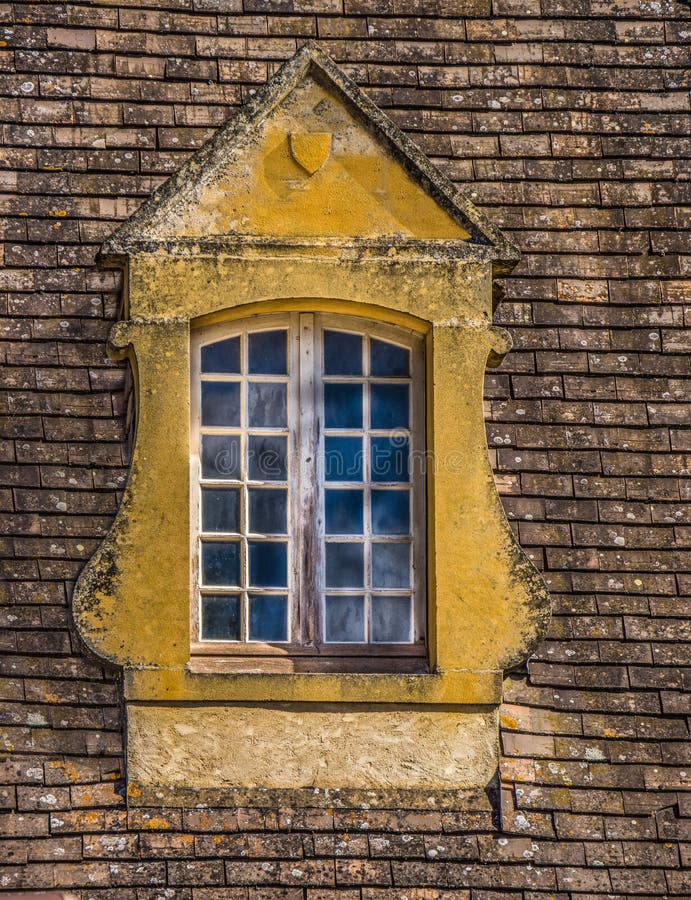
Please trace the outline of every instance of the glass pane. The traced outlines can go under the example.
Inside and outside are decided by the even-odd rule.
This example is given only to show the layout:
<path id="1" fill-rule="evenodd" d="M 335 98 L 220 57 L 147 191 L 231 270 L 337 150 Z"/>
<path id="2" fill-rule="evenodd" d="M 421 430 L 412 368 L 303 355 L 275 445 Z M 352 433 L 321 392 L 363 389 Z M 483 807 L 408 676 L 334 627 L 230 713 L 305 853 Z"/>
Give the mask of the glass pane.
<path id="1" fill-rule="evenodd" d="M 249 509 L 249 531 L 253 533 L 268 534 L 287 534 L 287 491 L 282 489 L 248 489 Z"/>
<path id="2" fill-rule="evenodd" d="M 325 494 L 325 506 L 326 534 L 363 534 L 363 492 L 359 490 L 327 490 Z"/>
<path id="3" fill-rule="evenodd" d="M 240 425 L 240 395 L 241 387 L 239 382 L 201 382 L 201 425 L 206 426 L 220 426 L 231 427 Z"/>
<path id="4" fill-rule="evenodd" d="M 326 481 L 335 481 L 358 482 L 363 480 L 363 460 L 362 439 L 358 437 L 325 437 L 325 475 Z"/>
<path id="5" fill-rule="evenodd" d="M 377 376 L 407 376 L 410 372 L 410 351 L 406 348 L 376 339 L 371 339 L 370 345 L 371 349 L 371 365 L 370 374 Z"/>
<path id="6" fill-rule="evenodd" d="M 372 642 L 397 643 L 411 642 L 411 602 L 408 596 L 372 596 L 371 601 L 371 638 Z"/>
<path id="7" fill-rule="evenodd" d="M 409 478 L 409 442 L 407 438 L 395 436 L 388 437 L 371 437 L 371 481 L 376 482 L 407 482 Z"/>
<path id="8" fill-rule="evenodd" d="M 324 332 L 324 374 L 329 375 L 362 375 L 362 339 L 360 335 L 328 330 Z"/>
<path id="9" fill-rule="evenodd" d="M 265 542 L 249 541 L 249 559 L 250 585 L 254 587 L 287 587 L 287 544 L 283 542 Z"/>
<path id="10" fill-rule="evenodd" d="M 249 639 L 256 641 L 286 641 L 288 638 L 287 595 L 249 595 Z"/>
<path id="11" fill-rule="evenodd" d="M 363 545 L 359 543 L 341 543 L 326 543 L 326 587 L 364 587 L 364 560 Z"/>
<path id="12" fill-rule="evenodd" d="M 409 384 L 371 384 L 371 428 L 376 429 L 404 429 L 409 427 Z"/>
<path id="13" fill-rule="evenodd" d="M 326 596 L 325 601 L 324 623 L 325 633 L 325 642 L 363 642 L 365 638 L 364 603 L 364 596 Z"/>
<path id="14" fill-rule="evenodd" d="M 203 489 L 202 494 L 202 530 L 214 532 L 240 532 L 240 495 L 238 489 Z"/>
<path id="15" fill-rule="evenodd" d="M 236 435 L 201 435 L 201 469 L 203 478 L 216 479 L 231 479 L 235 480 L 240 478 L 240 437 Z"/>
<path id="16" fill-rule="evenodd" d="M 250 435 L 248 439 L 248 471 L 250 480 L 267 481 L 285 481 L 287 477 L 287 438 L 282 436 L 264 435 Z"/>
<path id="17" fill-rule="evenodd" d="M 240 547 L 239 542 L 202 542 L 202 550 L 201 557 L 202 583 L 206 585 L 221 585 L 234 586 L 240 584 Z"/>
<path id="18" fill-rule="evenodd" d="M 249 333 L 248 337 L 248 370 L 250 374 L 272 374 L 283 375 L 287 374 L 287 332 L 282 330 Z"/>
<path id="19" fill-rule="evenodd" d="M 230 338 L 201 347 L 201 373 L 225 373 L 240 374 L 241 370 L 240 359 L 240 336 Z"/>
<path id="20" fill-rule="evenodd" d="M 251 382 L 248 385 L 248 423 L 250 427 L 284 428 L 287 424 L 287 383 L 273 383 Z"/>
<path id="21" fill-rule="evenodd" d="M 330 428 L 362 428 L 362 384 L 340 384 L 326 383 L 324 387 L 325 427 Z"/>
<path id="22" fill-rule="evenodd" d="M 408 490 L 378 490 L 374 489 L 371 494 L 372 530 L 373 534 L 408 534 L 410 530 L 410 498 Z"/>
<path id="23" fill-rule="evenodd" d="M 240 599 L 238 595 L 204 595 L 202 599 L 201 628 L 201 637 L 205 640 L 240 640 Z"/>
<path id="24" fill-rule="evenodd" d="M 372 585 L 376 588 L 410 588 L 410 545 L 406 543 L 373 543 L 372 548 Z"/>

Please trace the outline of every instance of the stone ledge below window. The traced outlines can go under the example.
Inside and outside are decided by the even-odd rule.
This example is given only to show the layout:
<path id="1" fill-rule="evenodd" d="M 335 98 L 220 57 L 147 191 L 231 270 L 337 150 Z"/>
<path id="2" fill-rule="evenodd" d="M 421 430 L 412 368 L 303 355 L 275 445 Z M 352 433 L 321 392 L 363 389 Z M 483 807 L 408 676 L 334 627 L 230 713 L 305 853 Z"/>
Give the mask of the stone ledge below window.
<path id="1" fill-rule="evenodd" d="M 130 669 L 125 671 L 125 697 L 127 701 L 205 702 L 292 702 L 315 703 L 401 703 L 443 705 L 447 706 L 497 704 L 501 701 L 501 674 L 497 672 L 450 672 L 416 675 L 394 674 L 277 674 L 255 673 L 212 674 L 176 669 L 141 670 Z"/>

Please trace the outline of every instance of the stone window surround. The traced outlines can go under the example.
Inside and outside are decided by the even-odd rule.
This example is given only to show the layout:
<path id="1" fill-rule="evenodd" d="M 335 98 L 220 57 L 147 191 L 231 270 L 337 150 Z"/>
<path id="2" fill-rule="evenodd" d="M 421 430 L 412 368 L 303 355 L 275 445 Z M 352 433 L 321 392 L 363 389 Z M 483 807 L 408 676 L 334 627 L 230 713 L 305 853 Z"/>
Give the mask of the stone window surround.
<path id="1" fill-rule="evenodd" d="M 190 802 L 223 789 L 243 792 L 290 791 L 289 801 L 332 802 L 334 789 L 377 802 L 428 802 L 431 790 L 440 804 L 482 806 L 497 765 L 497 716 L 503 672 L 524 661 L 546 629 L 550 603 L 544 583 L 515 540 L 498 498 L 487 453 L 482 404 L 485 366 L 497 364 L 510 345 L 507 335 L 492 325 L 492 276 L 515 263 L 517 250 L 480 214 L 313 44 L 300 50 L 256 99 L 234 118 L 103 245 L 103 259 L 126 270 L 124 317 L 110 335 L 113 352 L 131 360 L 139 418 L 130 476 L 114 526 L 81 575 L 74 592 L 73 611 L 82 637 L 97 654 L 123 667 L 128 729 L 128 791 L 132 803 Z M 426 362 L 427 448 L 436 459 L 427 476 L 428 672 L 246 672 L 219 668 L 197 673 L 190 664 L 190 335 L 198 329 L 241 316 L 302 311 L 360 316 L 423 333 Z M 247 197 L 247 175 L 238 176 L 237 159 L 257 170 L 258 185 L 266 185 L 267 173 L 291 193 L 296 177 L 302 186 L 292 212 L 274 221 L 263 207 L 247 206 L 243 234 L 208 231 Z M 340 135 L 333 165 L 311 181 L 312 162 L 280 182 L 293 150 L 290 135 L 328 132 L 322 112 Z M 385 192 L 360 193 L 359 207 L 337 204 L 319 188 L 347 175 L 351 161 L 358 172 L 378 170 L 381 184 L 395 185 L 388 210 Z M 313 236 L 316 216 L 324 216 L 325 237 Z M 392 208 L 402 228 L 391 234 Z"/>

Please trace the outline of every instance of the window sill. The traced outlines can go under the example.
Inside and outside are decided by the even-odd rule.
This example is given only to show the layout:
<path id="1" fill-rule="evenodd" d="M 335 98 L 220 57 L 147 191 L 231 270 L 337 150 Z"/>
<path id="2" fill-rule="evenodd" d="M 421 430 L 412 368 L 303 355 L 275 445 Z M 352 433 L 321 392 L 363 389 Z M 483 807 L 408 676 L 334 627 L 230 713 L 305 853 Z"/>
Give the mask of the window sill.
<path id="1" fill-rule="evenodd" d="M 226 656 L 196 655 L 192 657 L 187 670 L 196 674 L 288 674 L 293 673 L 312 674 L 323 673 L 424 674 L 430 672 L 425 654 L 406 654 L 401 656 L 363 655 L 353 656 L 341 655 L 337 656 L 249 655 Z"/>
<path id="2" fill-rule="evenodd" d="M 233 646 L 213 642 L 201 643 L 192 643 L 190 661 L 187 667 L 190 672 L 203 674 L 270 673 L 363 673 L 421 674 L 429 672 L 426 647 L 423 643 L 413 644 L 370 645 L 354 644 L 334 644 L 311 647 L 257 643 L 237 644 Z"/>

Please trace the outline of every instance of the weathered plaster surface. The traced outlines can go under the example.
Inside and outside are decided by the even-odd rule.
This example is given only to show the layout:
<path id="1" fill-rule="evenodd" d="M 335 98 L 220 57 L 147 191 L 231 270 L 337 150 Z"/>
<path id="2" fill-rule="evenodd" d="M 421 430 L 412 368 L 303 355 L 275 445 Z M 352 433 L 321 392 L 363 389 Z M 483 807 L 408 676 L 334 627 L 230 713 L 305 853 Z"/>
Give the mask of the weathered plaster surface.
<path id="1" fill-rule="evenodd" d="M 134 706 L 128 708 L 128 740 L 129 776 L 135 784 L 186 788 L 261 787 L 271 789 L 327 788 L 332 790 L 355 789 L 464 790 L 490 781 L 496 765 L 496 711 L 466 713 L 458 709 L 424 710 L 406 708 L 347 706 L 338 710 L 301 707 L 207 705 L 201 718 L 196 707 Z"/>

